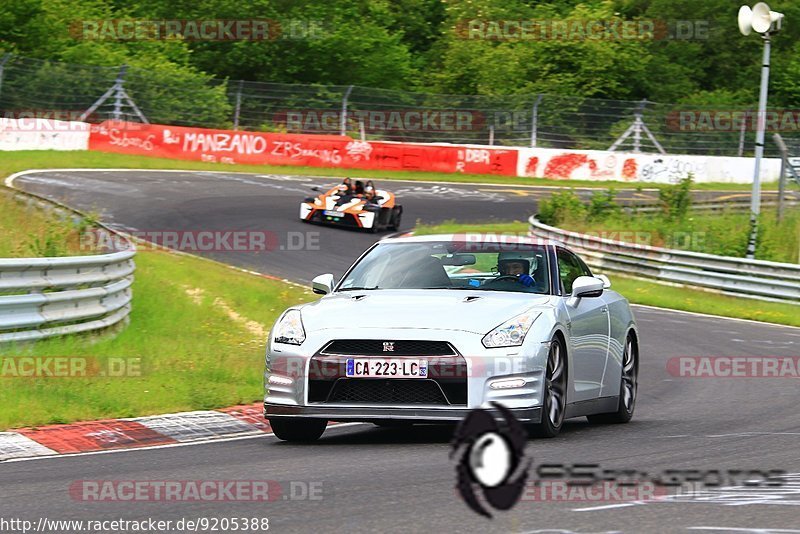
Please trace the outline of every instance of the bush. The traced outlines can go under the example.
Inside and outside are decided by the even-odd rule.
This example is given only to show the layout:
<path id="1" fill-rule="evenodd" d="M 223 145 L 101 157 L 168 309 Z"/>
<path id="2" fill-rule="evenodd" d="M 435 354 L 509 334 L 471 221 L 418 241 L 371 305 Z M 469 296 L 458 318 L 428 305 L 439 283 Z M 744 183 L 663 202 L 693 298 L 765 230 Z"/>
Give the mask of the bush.
<path id="1" fill-rule="evenodd" d="M 693 175 L 690 173 L 686 178 L 682 178 L 678 184 L 663 187 L 659 192 L 659 201 L 665 219 L 669 221 L 679 220 L 681 221 L 685 219 L 691 206 L 691 186 L 693 182 Z"/>
<path id="2" fill-rule="evenodd" d="M 587 221 L 604 221 L 613 215 L 617 215 L 621 212 L 621 208 L 615 201 L 616 193 L 614 189 L 609 189 L 605 191 L 595 191 L 591 197 L 587 215 Z"/>
<path id="3" fill-rule="evenodd" d="M 584 221 L 587 215 L 587 209 L 577 195 L 571 190 L 564 191 L 553 193 L 550 198 L 541 200 L 539 204 L 538 219 L 545 224 L 555 226 L 568 221 Z"/>

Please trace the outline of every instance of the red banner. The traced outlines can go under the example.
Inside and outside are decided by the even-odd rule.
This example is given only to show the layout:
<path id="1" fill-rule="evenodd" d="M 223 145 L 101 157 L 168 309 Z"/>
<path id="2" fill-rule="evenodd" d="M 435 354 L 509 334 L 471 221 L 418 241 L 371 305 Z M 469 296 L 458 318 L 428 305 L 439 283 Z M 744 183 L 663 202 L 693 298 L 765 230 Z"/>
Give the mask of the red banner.
<path id="1" fill-rule="evenodd" d="M 360 141 L 345 136 L 285 134 L 204 129 L 146 124 L 136 124 L 108 121 L 98 125 L 93 125 L 89 141 L 89 150 L 234 164 L 281 165 L 391 170 L 454 172 L 516 176 L 518 150 L 460 146 Z"/>

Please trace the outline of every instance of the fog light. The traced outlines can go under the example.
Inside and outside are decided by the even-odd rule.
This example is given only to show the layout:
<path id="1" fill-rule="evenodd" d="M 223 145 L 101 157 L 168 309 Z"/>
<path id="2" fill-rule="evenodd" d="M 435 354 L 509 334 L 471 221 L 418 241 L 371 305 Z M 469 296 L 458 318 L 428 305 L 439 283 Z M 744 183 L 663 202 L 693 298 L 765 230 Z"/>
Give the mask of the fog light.
<path id="1" fill-rule="evenodd" d="M 275 375 L 270 375 L 268 381 L 270 384 L 288 386 L 293 384 L 293 380 L 291 378 Z"/>
<path id="2" fill-rule="evenodd" d="M 490 383 L 489 386 L 492 389 L 506 389 L 523 387 L 526 383 L 525 379 L 521 378 L 515 378 L 513 379 L 509 379 L 497 380 Z"/>

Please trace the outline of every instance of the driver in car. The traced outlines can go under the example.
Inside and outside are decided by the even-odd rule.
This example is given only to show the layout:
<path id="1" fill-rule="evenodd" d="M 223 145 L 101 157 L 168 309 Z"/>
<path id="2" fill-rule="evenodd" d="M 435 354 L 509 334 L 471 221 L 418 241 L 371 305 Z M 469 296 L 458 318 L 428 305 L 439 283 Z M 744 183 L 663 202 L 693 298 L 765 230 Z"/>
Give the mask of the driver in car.
<path id="1" fill-rule="evenodd" d="M 534 280 L 530 274 L 530 258 L 518 252 L 501 252 L 498 256 L 498 260 L 497 269 L 500 276 L 511 276 L 516 277 L 517 281 L 526 287 L 530 287 L 534 284 Z"/>

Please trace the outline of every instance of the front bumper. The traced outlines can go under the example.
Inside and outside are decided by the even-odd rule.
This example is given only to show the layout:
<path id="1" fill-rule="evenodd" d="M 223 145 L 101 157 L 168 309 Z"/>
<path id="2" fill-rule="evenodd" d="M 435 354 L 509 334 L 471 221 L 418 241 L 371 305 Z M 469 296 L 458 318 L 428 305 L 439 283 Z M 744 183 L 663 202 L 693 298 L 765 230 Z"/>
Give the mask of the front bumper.
<path id="1" fill-rule="evenodd" d="M 468 409 L 438 408 L 424 408 L 410 407 L 406 408 L 388 407 L 347 407 L 325 406 L 295 406 L 264 403 L 264 414 L 266 418 L 292 418 L 303 417 L 333 420 L 340 422 L 366 422 L 391 419 L 398 420 L 409 420 L 423 422 L 458 422 L 468 415 L 472 410 Z M 510 410 L 518 420 L 524 423 L 539 423 L 541 419 L 541 407 L 519 408 Z"/>
<path id="2" fill-rule="evenodd" d="M 377 214 L 371 211 L 351 212 L 343 212 L 343 217 L 333 217 L 325 214 L 325 210 L 317 206 L 312 206 L 308 204 L 302 204 L 300 211 L 300 218 L 308 222 L 333 226 L 352 228 L 372 228 L 377 220 Z"/>
<path id="3" fill-rule="evenodd" d="M 421 421 L 459 421 L 473 409 L 490 407 L 492 402 L 498 402 L 515 413 L 519 419 L 528 422 L 540 422 L 548 343 L 534 341 L 537 336 L 530 335 L 524 346 L 505 349 L 487 349 L 481 345 L 482 336 L 466 332 L 428 329 L 391 329 L 374 332 L 370 328 L 355 328 L 336 332 L 335 338 L 329 330 L 310 332 L 302 347 L 270 343 L 267 358 L 264 405 L 266 417 L 313 417 L 339 421 L 372 421 L 382 419 L 405 419 Z M 443 402 L 415 399 L 408 402 L 349 397 L 337 398 L 330 390 L 320 389 L 319 376 L 323 376 L 332 383 L 343 379 L 342 363 L 348 356 L 323 356 L 321 352 L 333 339 L 413 340 L 435 340 L 448 343 L 457 351 L 455 356 L 419 356 L 428 359 L 432 378 L 437 380 L 446 397 Z M 523 384 L 516 386 L 507 382 L 512 379 Z M 454 383 L 464 385 L 459 389 L 452 387 Z M 498 382 L 505 382 L 505 387 L 498 387 Z M 320 366 L 320 361 L 331 364 Z M 375 379 L 349 379 L 353 381 Z M 438 362 L 445 362 L 437 369 Z M 269 382 L 274 375 L 276 382 Z M 317 362 L 312 368 L 311 361 Z"/>

